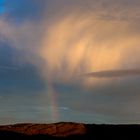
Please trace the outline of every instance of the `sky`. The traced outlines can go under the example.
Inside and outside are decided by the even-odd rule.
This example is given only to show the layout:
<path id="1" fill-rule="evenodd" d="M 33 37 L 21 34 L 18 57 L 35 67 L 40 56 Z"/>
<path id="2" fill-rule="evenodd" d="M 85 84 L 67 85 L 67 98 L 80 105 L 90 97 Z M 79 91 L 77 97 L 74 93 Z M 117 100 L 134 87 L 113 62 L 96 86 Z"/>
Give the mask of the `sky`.
<path id="1" fill-rule="evenodd" d="M 43 123 L 50 123 L 64 121 L 88 123 L 107 124 L 140 124 L 140 85 L 139 87 L 140 79 L 140 31 L 139 27 L 140 23 L 140 1 L 138 0 L 88 0 L 11 0 L 0 0 L 0 124 L 7 124 L 28 122 Z"/>

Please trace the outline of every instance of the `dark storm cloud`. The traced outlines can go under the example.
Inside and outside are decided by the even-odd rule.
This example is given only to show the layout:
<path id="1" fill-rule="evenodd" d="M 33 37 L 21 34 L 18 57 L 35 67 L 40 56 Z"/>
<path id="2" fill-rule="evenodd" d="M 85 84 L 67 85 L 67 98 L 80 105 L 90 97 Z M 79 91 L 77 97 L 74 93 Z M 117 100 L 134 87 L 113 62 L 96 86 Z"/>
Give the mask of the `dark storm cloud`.
<path id="1" fill-rule="evenodd" d="M 34 40 L 39 40 L 40 35 L 38 31 L 38 26 L 41 26 L 35 23 L 41 21 L 45 8 L 46 10 L 46 5 L 47 1 L 41 0 L 8 0 L 4 0 L 1 2 L 0 0 L 0 8 L 4 8 L 4 13 L 0 18 L 0 95 L 3 95 L 8 93 L 13 94 L 11 93 L 18 94 L 22 94 L 22 90 L 23 92 L 24 90 L 26 95 L 31 93 L 40 92 L 44 90 L 45 84 L 44 86 L 44 81 L 41 77 L 39 73 L 40 73 L 36 66 L 27 61 L 28 60 L 29 60 L 28 56 L 32 57 L 34 54 L 29 51 L 29 47 L 34 47 L 35 49 L 37 43 L 34 44 Z M 26 21 L 27 25 L 30 21 L 30 27 L 26 26 L 24 27 L 29 29 L 22 29 Z M 2 32 L 3 29 L 5 34 L 8 34 L 5 36 Z M 33 27 L 35 29 L 30 29 Z M 18 31 L 20 32 L 18 35 Z M 17 24 L 20 23 L 19 25 Z M 4 25 L 3 27 L 1 26 Z"/>
<path id="2" fill-rule="evenodd" d="M 16 92 L 19 91 L 25 91 L 25 94 L 27 94 L 27 91 L 33 92 L 36 91 L 40 91 L 44 89 L 44 81 L 40 76 L 38 69 L 33 65 L 26 62 L 21 61 L 22 57 L 24 56 L 23 51 L 18 50 L 4 43 L 0 43 L 0 95 L 4 95 L 8 93 L 13 93 L 21 94 Z"/>
<path id="3" fill-rule="evenodd" d="M 34 93 L 38 91 L 40 92 L 40 91 L 44 90 L 45 87 L 44 82 L 41 78 L 38 71 L 37 70 L 33 65 L 29 64 L 24 64 L 24 65 L 16 67 L 12 68 L 14 67 L 3 66 L 2 68 L 0 65 L 0 95 L 6 94 L 10 93 L 10 94 L 14 92 L 16 94 L 22 94 L 22 92 L 18 93 L 17 91 L 25 91 L 25 93 L 23 94 L 28 95 Z M 30 94 L 29 92 L 30 90 Z"/>
<path id="4" fill-rule="evenodd" d="M 109 70 L 96 72 L 88 73 L 83 75 L 83 76 L 97 78 L 107 78 L 118 77 L 133 76 L 140 76 L 140 69 L 123 69 L 125 70 L 121 69 L 123 70 Z"/>

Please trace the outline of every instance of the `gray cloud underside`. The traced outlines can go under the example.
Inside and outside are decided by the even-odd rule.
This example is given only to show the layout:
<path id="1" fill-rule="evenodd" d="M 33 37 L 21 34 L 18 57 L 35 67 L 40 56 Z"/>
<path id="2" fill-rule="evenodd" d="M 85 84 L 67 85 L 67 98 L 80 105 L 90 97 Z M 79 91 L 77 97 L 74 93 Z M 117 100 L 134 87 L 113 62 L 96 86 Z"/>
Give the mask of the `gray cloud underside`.
<path id="1" fill-rule="evenodd" d="M 95 72 L 93 72 L 82 75 L 88 77 L 105 78 L 118 77 L 133 76 L 140 76 L 140 69 L 122 69 L 118 70 L 110 70 Z"/>

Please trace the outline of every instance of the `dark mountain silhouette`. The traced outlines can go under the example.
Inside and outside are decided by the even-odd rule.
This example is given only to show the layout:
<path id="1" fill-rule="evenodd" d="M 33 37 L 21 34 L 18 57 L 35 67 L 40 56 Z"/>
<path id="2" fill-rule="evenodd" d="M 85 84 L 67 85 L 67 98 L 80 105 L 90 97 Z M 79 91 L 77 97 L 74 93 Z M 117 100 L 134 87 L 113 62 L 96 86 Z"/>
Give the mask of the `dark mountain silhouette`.
<path id="1" fill-rule="evenodd" d="M 98 139 L 102 138 L 107 139 L 120 139 L 125 138 L 123 139 L 130 138 L 134 139 L 135 137 L 138 139 L 140 138 L 140 134 L 139 136 L 140 130 L 140 125 L 105 125 L 85 124 L 80 123 L 64 122 L 60 122 L 62 123 L 46 124 L 20 124 L 10 125 L 0 126 L 0 139 L 4 139 L 25 140 L 35 140 L 62 139 L 78 139 L 82 140 L 87 139 Z"/>

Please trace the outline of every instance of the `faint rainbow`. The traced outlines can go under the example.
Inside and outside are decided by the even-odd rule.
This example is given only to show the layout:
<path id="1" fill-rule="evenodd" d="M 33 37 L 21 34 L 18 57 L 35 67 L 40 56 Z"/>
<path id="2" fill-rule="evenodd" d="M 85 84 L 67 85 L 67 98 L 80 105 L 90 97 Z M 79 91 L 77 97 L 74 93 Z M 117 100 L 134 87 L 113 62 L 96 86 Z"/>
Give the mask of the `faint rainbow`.
<path id="1" fill-rule="evenodd" d="M 57 94 L 52 84 L 49 82 L 50 83 L 46 86 L 48 87 L 47 92 L 49 102 L 50 106 L 50 109 L 51 121 L 56 122 L 60 121 L 59 120 L 59 112 L 58 107 L 59 109 L 58 105 Z"/>

